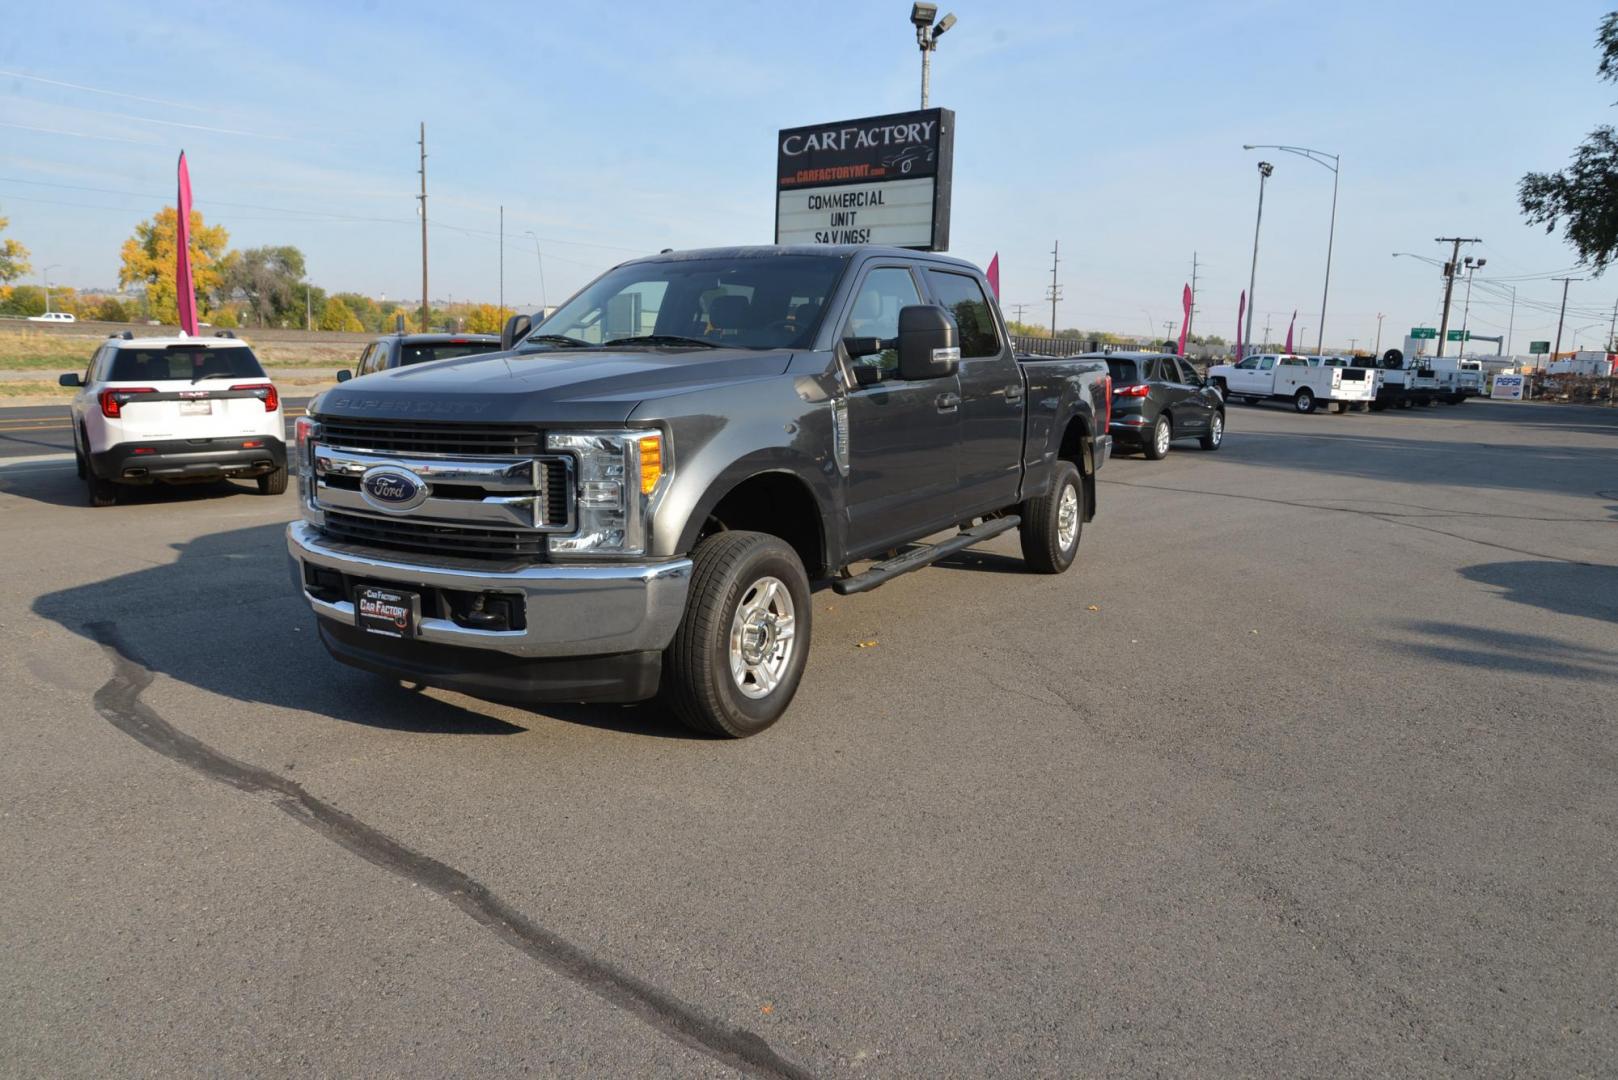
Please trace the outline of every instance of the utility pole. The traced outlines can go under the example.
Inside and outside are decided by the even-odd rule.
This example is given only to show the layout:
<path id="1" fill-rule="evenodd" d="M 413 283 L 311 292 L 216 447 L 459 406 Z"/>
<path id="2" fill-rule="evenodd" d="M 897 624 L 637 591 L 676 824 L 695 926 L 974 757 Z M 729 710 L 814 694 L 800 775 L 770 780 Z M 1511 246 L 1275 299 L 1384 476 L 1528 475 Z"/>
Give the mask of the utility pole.
<path id="1" fill-rule="evenodd" d="M 303 284 L 303 329 L 312 331 L 315 327 L 315 319 L 312 308 L 309 302 L 309 284 L 306 280 Z"/>
<path id="2" fill-rule="evenodd" d="M 1193 270 L 1191 282 L 1191 288 L 1192 304 L 1187 314 L 1186 327 L 1186 337 L 1188 346 L 1190 345 L 1196 310 L 1197 284 L 1199 263 L 1196 250 L 1193 254 Z"/>
<path id="3" fill-rule="evenodd" d="M 1558 326 L 1556 338 L 1556 343 L 1551 355 L 1551 360 L 1553 364 L 1559 351 L 1563 328 L 1569 285 L 1575 281 L 1582 281 L 1582 278 L 1553 278 L 1552 281 L 1561 281 L 1564 285 L 1564 289 L 1558 321 Z"/>
<path id="4" fill-rule="evenodd" d="M 1449 237 L 1439 237 L 1434 240 L 1439 243 L 1448 242 L 1453 243 L 1452 258 L 1444 266 L 1445 287 L 1441 325 L 1438 336 L 1436 357 L 1442 358 L 1444 354 L 1454 281 L 1459 265 L 1459 251 L 1461 243 L 1478 243 L 1482 241 L 1477 238 Z"/>
<path id="5" fill-rule="evenodd" d="M 1609 331 L 1609 335 L 1605 351 L 1609 353 L 1614 352 L 1614 339 L 1618 334 L 1618 301 L 1615 301 L 1613 315 Z"/>
<path id="6" fill-rule="evenodd" d="M 1358 339 L 1354 337 L 1350 337 L 1350 355 L 1354 354 L 1356 349 Z"/>
<path id="7" fill-rule="evenodd" d="M 1381 352 L 1380 347 L 1380 339 L 1382 331 L 1382 325 L 1385 317 L 1385 313 L 1377 313 L 1377 330 L 1376 341 L 1373 355 L 1380 356 Z"/>
<path id="8" fill-rule="evenodd" d="M 1052 282 L 1048 289 L 1048 298 L 1051 304 L 1051 335 L 1054 340 L 1057 335 L 1057 304 L 1061 296 L 1061 288 L 1057 280 L 1057 269 L 1059 261 L 1059 240 L 1053 243 Z"/>
<path id="9" fill-rule="evenodd" d="M 1018 303 L 1007 305 L 1015 311 L 1015 321 L 1019 323 L 1023 323 L 1023 313 L 1029 305 L 1025 303 Z"/>
<path id="10" fill-rule="evenodd" d="M 1170 321 L 1162 322 L 1165 332 L 1165 341 L 1172 339 L 1174 335 L 1174 328 L 1178 325 L 1176 321 Z"/>
<path id="11" fill-rule="evenodd" d="M 420 150 L 419 168 L 420 180 L 419 208 L 421 220 L 422 277 L 421 332 L 427 332 L 430 328 L 430 308 L 428 278 L 428 232 L 427 199 L 425 176 L 425 125 L 423 120 L 420 124 L 419 146 Z"/>
<path id="12" fill-rule="evenodd" d="M 503 324 L 505 317 L 505 311 L 503 297 L 503 266 L 504 244 L 503 217 L 503 203 L 499 209 L 499 306 L 500 318 Z"/>
<path id="13" fill-rule="evenodd" d="M 1267 313 L 1264 331 L 1263 351 L 1269 351 L 1269 344 L 1271 332 L 1271 315 Z M 1249 310 L 1249 320 L 1251 320 L 1251 307 Z M 1251 330 L 1251 321 L 1249 324 L 1249 334 Z"/>
<path id="14" fill-rule="evenodd" d="M 1511 290 L 1511 303 L 1510 314 L 1508 322 L 1508 331 L 1507 340 L 1504 347 L 1504 354 L 1508 356 L 1512 354 L 1511 340 L 1514 334 L 1514 316 L 1516 296 L 1517 291 L 1515 286 L 1508 286 Z"/>

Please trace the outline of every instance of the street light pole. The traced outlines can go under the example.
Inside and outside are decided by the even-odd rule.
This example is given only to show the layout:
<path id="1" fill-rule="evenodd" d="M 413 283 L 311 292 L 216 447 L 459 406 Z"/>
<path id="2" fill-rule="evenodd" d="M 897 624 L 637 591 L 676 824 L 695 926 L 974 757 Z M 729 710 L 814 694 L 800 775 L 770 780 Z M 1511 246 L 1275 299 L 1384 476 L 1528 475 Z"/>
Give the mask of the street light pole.
<path id="1" fill-rule="evenodd" d="M 543 268 L 543 263 L 539 239 L 533 231 L 529 230 L 525 234 L 534 240 L 539 272 L 541 289 L 541 314 L 548 305 Z"/>
<path id="2" fill-rule="evenodd" d="M 1261 160 L 1258 164 L 1260 184 L 1257 215 L 1248 296 L 1247 322 L 1244 340 L 1248 349 L 1252 350 L 1252 340 L 1253 318 L 1256 305 L 1256 272 L 1265 183 L 1268 178 L 1273 172 L 1273 164 Z"/>
<path id="3" fill-rule="evenodd" d="M 915 28 L 917 44 L 921 52 L 922 65 L 921 72 L 921 109 L 929 108 L 930 84 L 930 54 L 936 50 L 937 39 L 950 29 L 957 20 L 953 14 L 947 14 L 934 25 L 934 20 L 937 14 L 937 5 L 932 3 L 914 3 L 909 19 Z"/>
<path id="4" fill-rule="evenodd" d="M 1330 170 L 1334 176 L 1327 254 L 1320 321 L 1317 340 L 1317 355 L 1323 354 L 1323 343 L 1335 233 L 1335 212 L 1337 203 L 1340 172 L 1340 155 L 1331 154 L 1304 147 L 1281 145 L 1255 144 L 1257 145 L 1244 145 L 1244 149 L 1276 149 L 1304 157 Z"/>
<path id="5" fill-rule="evenodd" d="M 50 314 L 51 310 L 50 305 L 50 291 L 49 272 L 54 269 L 60 268 L 61 264 L 52 264 L 43 268 L 42 272 L 42 276 L 44 284 L 45 310 L 45 314 Z"/>
<path id="6" fill-rule="evenodd" d="M 1380 347 L 1380 341 L 1383 321 L 1385 317 L 1385 313 L 1377 313 L 1377 330 L 1375 347 L 1373 352 L 1373 356 L 1380 356 L 1381 352 Z"/>

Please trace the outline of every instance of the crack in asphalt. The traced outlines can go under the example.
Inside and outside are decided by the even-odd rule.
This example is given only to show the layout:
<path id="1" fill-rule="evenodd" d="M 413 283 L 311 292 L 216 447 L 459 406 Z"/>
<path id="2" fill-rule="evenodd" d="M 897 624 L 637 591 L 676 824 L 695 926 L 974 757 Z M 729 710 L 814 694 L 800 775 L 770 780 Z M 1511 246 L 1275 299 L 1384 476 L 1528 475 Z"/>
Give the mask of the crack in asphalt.
<path id="1" fill-rule="evenodd" d="M 152 751 L 247 794 L 271 797 L 279 809 L 352 853 L 406 881 L 438 894 L 506 943 L 663 1034 L 726 1065 L 755 1076 L 799 1079 L 813 1075 L 779 1055 L 756 1033 L 724 1024 L 647 982 L 587 952 L 534 922 L 466 873 L 411 848 L 306 791 L 302 786 L 277 774 L 230 757 L 174 727 L 139 697 L 155 678 L 150 668 L 132 656 L 112 623 L 95 622 L 84 627 L 113 663 L 113 676 L 94 693 L 94 709 L 109 723 Z"/>
<path id="2" fill-rule="evenodd" d="M 1121 481 L 1101 480 L 1106 484 L 1143 489 L 1265 503 L 1275 505 L 1368 517 L 1392 525 L 1414 529 L 1516 554 L 1578 566 L 1596 567 L 1608 565 L 1525 549 L 1455 533 L 1408 520 L 1418 516 L 1451 516 L 1444 513 L 1424 515 L 1406 515 L 1342 506 L 1337 506 L 1269 497 Z M 1540 523 L 1576 522 L 1595 524 L 1614 524 L 1602 519 L 1585 519 L 1513 517 L 1512 520 L 1525 520 Z M 1458 512 L 1454 516 L 1495 516 Z"/>

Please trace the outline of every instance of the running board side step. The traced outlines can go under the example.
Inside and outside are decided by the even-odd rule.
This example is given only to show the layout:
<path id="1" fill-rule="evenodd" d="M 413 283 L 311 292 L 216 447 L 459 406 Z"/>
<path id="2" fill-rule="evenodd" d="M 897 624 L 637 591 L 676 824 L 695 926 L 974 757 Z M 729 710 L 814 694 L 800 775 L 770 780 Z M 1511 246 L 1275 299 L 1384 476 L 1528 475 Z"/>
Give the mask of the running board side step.
<path id="1" fill-rule="evenodd" d="M 961 531 L 949 539 L 933 545 L 921 545 L 880 563 L 857 575 L 836 579 L 831 586 L 838 595 L 858 594 L 874 588 L 903 574 L 920 569 L 978 543 L 1016 528 L 1020 525 L 1020 516 L 1010 515 L 986 521 L 973 528 Z"/>

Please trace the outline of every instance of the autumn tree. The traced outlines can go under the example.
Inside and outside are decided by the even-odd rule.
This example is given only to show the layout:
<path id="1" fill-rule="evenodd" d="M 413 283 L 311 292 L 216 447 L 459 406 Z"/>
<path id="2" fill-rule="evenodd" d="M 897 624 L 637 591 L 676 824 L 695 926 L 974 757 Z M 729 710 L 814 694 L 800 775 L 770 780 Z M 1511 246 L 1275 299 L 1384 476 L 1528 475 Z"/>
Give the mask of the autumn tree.
<path id="1" fill-rule="evenodd" d="M 365 328 L 353 312 L 341 299 L 334 297 L 327 301 L 318 327 L 324 331 L 353 332 L 362 332 Z"/>
<path id="2" fill-rule="evenodd" d="M 362 325 L 363 329 L 374 332 L 381 326 L 382 318 L 381 310 L 376 301 L 362 294 L 354 292 L 344 292 L 333 295 L 332 300 L 341 301 Z"/>
<path id="3" fill-rule="evenodd" d="M 119 282 L 121 286 L 139 285 L 144 288 L 151 317 L 170 324 L 178 322 L 176 279 L 178 213 L 173 207 L 164 207 L 153 219 L 137 225 L 134 234 L 123 244 Z M 207 226 L 200 212 L 193 209 L 190 214 L 190 254 L 193 288 L 200 298 L 211 294 L 218 285 L 221 271 L 219 265 L 228 243 L 228 233 L 223 226 Z"/>
<path id="4" fill-rule="evenodd" d="M 31 271 L 28 249 L 14 239 L 0 239 L 0 285 L 14 280 Z M 0 233 L 8 226 L 8 219 L 0 216 Z"/>
<path id="5" fill-rule="evenodd" d="M 485 303 L 473 306 L 465 313 L 465 328 L 467 332 L 483 334 L 497 334 L 501 332 L 503 324 L 501 309 L 494 305 Z"/>
<path id="6" fill-rule="evenodd" d="M 1529 173 L 1521 180 L 1518 193 L 1521 210 L 1531 223 L 1545 225 L 1548 233 L 1562 227 L 1565 239 L 1598 276 L 1618 254 L 1618 136 L 1611 125 L 1600 125 L 1575 150 L 1571 165 L 1557 173 Z M 1618 12 L 1611 12 L 1601 22 L 1597 42 L 1601 55 L 1597 75 L 1607 82 L 1618 82 Z"/>

